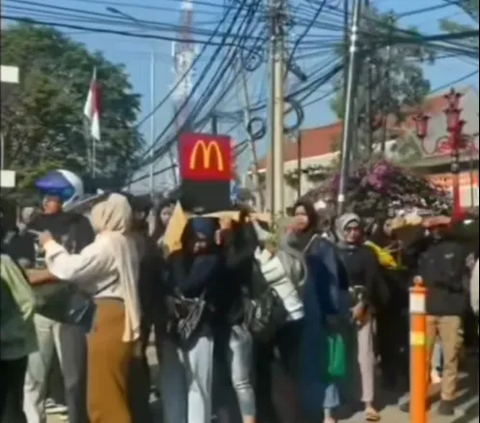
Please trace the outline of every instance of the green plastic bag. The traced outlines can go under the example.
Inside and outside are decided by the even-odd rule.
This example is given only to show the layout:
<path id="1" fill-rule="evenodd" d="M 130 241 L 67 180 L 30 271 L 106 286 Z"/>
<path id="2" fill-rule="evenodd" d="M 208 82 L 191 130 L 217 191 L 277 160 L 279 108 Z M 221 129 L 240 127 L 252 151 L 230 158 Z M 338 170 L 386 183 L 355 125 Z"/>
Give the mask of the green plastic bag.
<path id="1" fill-rule="evenodd" d="M 328 364 L 327 373 L 329 378 L 334 379 L 342 379 L 346 377 L 347 371 L 347 364 L 346 349 L 345 342 L 343 338 L 340 334 L 333 334 L 328 336 Z"/>

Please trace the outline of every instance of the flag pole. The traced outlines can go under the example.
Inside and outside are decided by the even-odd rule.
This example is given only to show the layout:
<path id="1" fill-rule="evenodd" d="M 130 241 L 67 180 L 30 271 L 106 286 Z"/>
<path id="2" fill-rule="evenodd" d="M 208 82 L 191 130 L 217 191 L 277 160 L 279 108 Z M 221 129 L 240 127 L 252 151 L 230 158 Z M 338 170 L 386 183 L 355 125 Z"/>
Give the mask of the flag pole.
<path id="1" fill-rule="evenodd" d="M 93 180 L 96 176 L 96 137 L 92 135 L 94 134 L 90 131 L 90 135 L 92 146 L 92 178 Z M 92 80 L 95 85 L 95 90 L 96 90 L 97 76 L 97 70 L 96 65 L 93 70 L 93 76 Z M 95 92 L 91 93 L 93 94 L 93 103 L 95 106 L 99 106 L 96 104 L 98 99 L 96 91 Z"/>

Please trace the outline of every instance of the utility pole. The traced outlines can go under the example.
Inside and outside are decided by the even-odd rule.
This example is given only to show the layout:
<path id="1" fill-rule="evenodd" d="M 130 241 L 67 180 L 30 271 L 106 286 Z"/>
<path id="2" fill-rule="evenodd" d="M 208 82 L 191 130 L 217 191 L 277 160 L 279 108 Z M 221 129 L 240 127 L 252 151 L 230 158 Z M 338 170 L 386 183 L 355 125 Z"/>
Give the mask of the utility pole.
<path id="1" fill-rule="evenodd" d="M 347 80 L 345 104 L 345 112 L 342 137 L 341 162 L 341 172 L 340 176 L 338 198 L 337 197 L 338 214 L 340 215 L 344 213 L 346 191 L 349 175 L 350 156 L 351 148 L 351 132 L 355 91 L 354 87 L 358 44 L 358 33 L 362 2 L 361 0 L 354 0 L 353 11 L 353 17 L 349 53 L 348 77 Z"/>
<path id="2" fill-rule="evenodd" d="M 260 206 L 260 210 L 264 211 L 265 205 L 265 200 L 263 190 L 260 185 L 260 181 L 258 169 L 258 158 L 256 150 L 255 141 L 252 136 L 251 132 L 248 127 L 248 125 L 251 120 L 251 112 L 250 114 L 251 106 L 250 97 L 248 89 L 248 84 L 245 67 L 243 65 L 241 61 L 241 55 L 239 52 L 238 56 L 238 63 L 241 69 L 240 70 L 242 77 L 242 85 L 243 89 L 245 106 L 244 113 L 244 120 L 245 130 L 247 134 L 248 140 L 250 147 L 252 157 L 253 169 L 252 167 L 253 175 L 253 181 L 255 189 L 258 194 Z"/>
<path id="3" fill-rule="evenodd" d="M 383 100 L 382 109 L 382 120 L 381 149 L 382 156 L 385 156 L 386 149 L 386 145 L 388 133 L 388 117 L 390 110 L 390 91 L 391 69 L 392 51 L 391 40 L 394 29 L 395 21 L 394 15 L 392 14 L 389 20 L 390 27 L 389 30 L 389 43 L 386 49 L 386 64 L 385 75 L 383 79 L 384 83 L 384 87 L 382 91 Z"/>
<path id="4" fill-rule="evenodd" d="M 349 51 L 348 47 L 349 43 L 349 0 L 344 0 L 344 17 L 343 15 L 344 20 L 343 25 L 344 23 L 344 32 L 343 36 L 344 40 L 344 58 L 343 81 L 343 101 L 345 105 L 346 99 L 346 90 L 348 78 L 348 71 Z"/>
<path id="5" fill-rule="evenodd" d="M 368 158 L 370 159 L 374 150 L 373 146 L 374 140 L 373 141 L 372 122 L 372 58 L 370 53 L 365 59 L 366 63 L 366 102 L 365 117 L 366 139 L 366 149 L 368 153 Z M 363 23 L 366 33 L 370 33 L 368 31 L 370 15 L 370 0 L 365 0 L 365 9 L 363 15 L 364 16 Z"/>
<path id="6" fill-rule="evenodd" d="M 218 118 L 216 114 L 214 112 L 211 117 L 211 131 L 213 135 L 218 135 Z"/>
<path id="7" fill-rule="evenodd" d="M 270 19 L 271 53 L 270 61 L 271 73 L 271 158 L 271 209 L 272 217 L 276 218 L 284 213 L 285 208 L 284 199 L 284 138 L 283 134 L 284 126 L 284 77 L 283 46 L 284 28 L 283 15 L 284 0 L 269 0 Z"/>
<path id="8" fill-rule="evenodd" d="M 150 101 L 151 105 L 150 128 L 150 154 L 149 177 L 149 185 L 150 195 L 153 196 L 155 187 L 154 180 L 155 177 L 154 170 L 155 165 L 154 160 L 154 152 L 155 134 L 156 130 L 155 125 L 155 115 L 154 111 L 155 107 L 156 89 L 156 81 L 155 77 L 156 69 L 155 52 L 152 47 L 150 58 L 150 80 L 151 90 Z"/>

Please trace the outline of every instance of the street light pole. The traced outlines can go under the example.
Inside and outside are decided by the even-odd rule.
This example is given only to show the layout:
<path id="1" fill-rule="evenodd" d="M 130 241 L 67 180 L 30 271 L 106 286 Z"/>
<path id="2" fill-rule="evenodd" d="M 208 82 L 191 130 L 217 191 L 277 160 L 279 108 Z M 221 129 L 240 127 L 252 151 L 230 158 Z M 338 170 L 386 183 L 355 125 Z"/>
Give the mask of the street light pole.
<path id="1" fill-rule="evenodd" d="M 466 122 L 460 118 L 461 112 L 460 106 L 461 94 L 452 89 L 449 94 L 445 96 L 448 103 L 448 106 L 445 112 L 447 119 L 447 130 L 449 133 L 451 152 L 451 172 L 453 176 L 452 186 L 453 202 L 453 217 L 457 219 L 461 217 L 463 213 L 461 203 L 460 180 L 460 154 L 463 147 L 463 129 Z"/>
<path id="2" fill-rule="evenodd" d="M 354 87 L 358 45 L 358 35 L 362 1 L 360 0 L 355 0 L 353 7 L 353 17 L 349 53 L 348 76 L 347 81 L 345 101 L 345 113 L 343 125 L 341 159 L 341 169 L 337 202 L 338 212 L 338 216 L 344 213 L 346 191 L 349 175 L 351 144 L 351 133 L 355 87 Z"/>
<path id="3" fill-rule="evenodd" d="M 460 101 L 463 95 L 452 89 L 449 94 L 445 96 L 448 105 L 444 112 L 447 120 L 447 131 L 449 134 L 449 144 L 451 156 L 452 189 L 453 207 L 453 217 L 456 221 L 462 217 L 463 211 L 461 203 L 460 180 L 460 156 L 461 152 L 464 147 L 464 137 L 463 130 L 466 122 L 460 118 L 462 110 L 460 108 Z M 420 112 L 415 118 L 417 129 L 417 134 L 423 143 L 427 136 L 429 117 Z"/>
<path id="4" fill-rule="evenodd" d="M 150 129 L 150 135 L 151 139 L 150 146 L 150 155 L 149 178 L 149 186 L 150 194 L 153 195 L 155 187 L 154 180 L 155 179 L 154 172 L 154 153 L 155 133 L 156 131 L 154 113 L 155 108 L 156 88 L 156 67 L 155 52 L 153 48 L 152 49 L 150 58 L 151 62 L 151 76 L 150 74 L 151 80 L 150 79 L 151 91 L 150 100 L 151 106 Z"/>
<path id="5" fill-rule="evenodd" d="M 284 153 L 283 155 L 284 143 L 283 133 L 284 125 L 284 73 L 283 50 L 283 0 L 268 0 L 268 5 L 270 16 L 270 41 L 271 45 L 270 68 L 271 85 L 270 112 L 271 113 L 270 122 L 271 150 L 268 164 L 270 168 L 269 173 L 270 203 L 272 218 L 275 219 L 284 213 Z"/>

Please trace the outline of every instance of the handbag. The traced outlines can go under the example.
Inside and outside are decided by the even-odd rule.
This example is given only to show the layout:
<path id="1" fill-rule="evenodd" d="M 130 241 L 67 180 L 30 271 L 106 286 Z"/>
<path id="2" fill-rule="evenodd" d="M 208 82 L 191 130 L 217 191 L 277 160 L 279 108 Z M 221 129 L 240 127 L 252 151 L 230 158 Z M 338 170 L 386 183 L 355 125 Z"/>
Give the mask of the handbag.
<path id="1" fill-rule="evenodd" d="M 66 324 L 79 326 L 83 328 L 86 332 L 90 332 L 95 318 L 96 310 L 96 305 L 94 301 L 94 297 L 119 282 L 116 280 L 96 291 L 94 296 L 82 290 L 73 283 L 60 281 L 55 283 L 33 286 L 33 291 L 35 299 L 35 305 L 36 313 L 55 321 Z"/>
<path id="2" fill-rule="evenodd" d="M 344 338 L 339 334 L 332 334 L 327 337 L 328 347 L 328 356 L 327 375 L 329 379 L 334 379 L 336 380 L 345 378 L 347 373 L 346 354 L 346 348 Z"/>
<path id="3" fill-rule="evenodd" d="M 253 295 L 250 296 L 244 292 L 244 308 L 245 322 L 246 326 L 255 339 L 261 342 L 266 342 L 270 341 L 278 330 L 286 321 L 288 313 L 281 298 L 278 294 L 276 290 L 269 286 L 258 266 L 254 265 L 252 277 L 252 291 Z"/>
<path id="4" fill-rule="evenodd" d="M 245 308 L 245 322 L 252 335 L 260 342 L 266 342 L 270 341 L 278 330 L 286 321 L 288 313 L 284 306 L 283 301 L 274 288 L 268 288 L 257 298 L 246 301 Z"/>
<path id="5" fill-rule="evenodd" d="M 167 298 L 167 303 L 168 313 L 170 317 L 167 326 L 167 334 L 171 337 L 173 341 L 185 348 L 189 348 L 197 338 L 197 334 L 201 329 L 205 315 L 208 309 L 208 305 L 206 301 L 206 290 L 197 298 L 186 298 L 177 288 L 173 294 Z"/>

